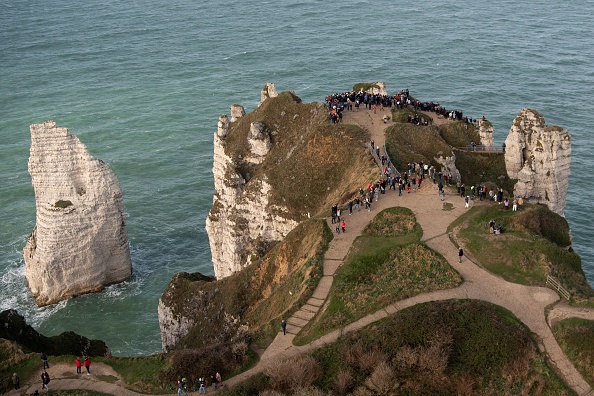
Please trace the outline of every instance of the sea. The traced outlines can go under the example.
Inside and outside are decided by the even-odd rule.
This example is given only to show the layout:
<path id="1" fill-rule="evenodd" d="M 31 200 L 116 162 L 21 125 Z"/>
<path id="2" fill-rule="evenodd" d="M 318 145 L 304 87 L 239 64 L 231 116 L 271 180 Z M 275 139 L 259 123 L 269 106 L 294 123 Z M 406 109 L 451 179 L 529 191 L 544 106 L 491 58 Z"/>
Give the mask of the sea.
<path id="1" fill-rule="evenodd" d="M 278 91 L 293 90 L 304 102 L 323 101 L 326 95 L 350 89 L 357 82 L 384 81 L 390 93 L 406 89 L 419 100 L 436 102 L 474 118 L 485 116 L 494 124 L 496 145 L 502 144 L 516 115 L 525 107 L 537 109 L 549 124 L 566 128 L 572 136 L 571 176 L 565 215 L 572 229 L 574 249 L 580 254 L 589 283 L 594 285 L 594 247 L 588 237 L 594 218 L 589 195 L 594 189 L 592 148 L 594 144 L 594 26 L 589 16 L 594 15 L 594 1 L 535 0 L 531 1 L 448 0 L 437 2 L 278 0 L 238 0 L 216 1 L 194 0 L 73 1 L 61 0 L 0 0 L 0 310 L 17 309 L 33 327 L 48 336 L 71 330 L 93 339 L 104 339 L 115 356 L 139 356 L 162 351 L 157 314 L 157 301 L 175 273 L 184 271 L 214 274 L 205 225 L 214 192 L 212 172 L 213 140 L 219 116 L 237 102 L 251 112 L 258 104 L 264 83 L 274 82 Z M 22 249 L 35 224 L 35 199 L 27 164 L 30 144 L 29 124 L 53 120 L 80 138 L 92 155 L 107 162 L 117 175 L 123 191 L 133 266 L 132 279 L 99 292 L 38 309 L 27 287 Z"/>

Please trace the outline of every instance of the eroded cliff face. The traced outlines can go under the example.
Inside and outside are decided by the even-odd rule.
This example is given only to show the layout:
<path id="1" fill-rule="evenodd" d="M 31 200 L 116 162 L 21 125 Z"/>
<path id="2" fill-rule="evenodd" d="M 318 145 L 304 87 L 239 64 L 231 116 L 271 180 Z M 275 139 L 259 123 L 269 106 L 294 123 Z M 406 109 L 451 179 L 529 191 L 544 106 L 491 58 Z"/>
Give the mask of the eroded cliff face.
<path id="1" fill-rule="evenodd" d="M 31 138 L 30 158 L 28 166 L 35 192 L 36 208 L 36 225 L 24 248 L 24 258 L 26 266 L 26 277 L 33 296 L 39 306 L 55 303 L 78 295 L 102 290 L 105 286 L 126 280 L 131 274 L 131 264 L 122 193 L 118 180 L 107 164 L 92 157 L 76 136 L 70 134 L 66 128 L 57 127 L 55 122 L 51 121 L 30 126 Z"/>
<path id="2" fill-rule="evenodd" d="M 514 188 L 514 196 L 523 197 L 532 202 L 537 202 L 547 205 L 551 211 L 563 215 L 566 204 L 571 155 L 571 139 L 568 131 L 556 126 L 546 126 L 544 117 L 534 110 L 524 108 L 515 119 L 505 142 L 505 161 L 508 177 L 518 180 Z"/>
<path id="3" fill-rule="evenodd" d="M 494 129 L 492 125 L 489 121 L 480 119 L 478 122 L 480 142 L 484 147 L 491 148 L 494 144 L 494 137 L 493 139 Z"/>
<path id="4" fill-rule="evenodd" d="M 249 264 L 253 253 L 262 246 L 281 240 L 299 223 L 283 215 L 289 212 L 286 208 L 269 204 L 269 196 L 271 186 L 265 176 L 248 180 L 250 174 L 240 175 L 242 163 L 260 164 L 271 149 L 270 133 L 262 122 L 251 123 L 248 141 L 244 143 L 250 147 L 250 155 L 238 162 L 225 153 L 225 139 L 229 132 L 229 123 L 227 115 L 220 115 L 218 131 L 214 136 L 214 150 L 213 173 L 216 193 L 213 198 L 213 205 L 206 221 L 206 228 L 209 238 L 215 275 L 219 279 L 229 276 Z"/>

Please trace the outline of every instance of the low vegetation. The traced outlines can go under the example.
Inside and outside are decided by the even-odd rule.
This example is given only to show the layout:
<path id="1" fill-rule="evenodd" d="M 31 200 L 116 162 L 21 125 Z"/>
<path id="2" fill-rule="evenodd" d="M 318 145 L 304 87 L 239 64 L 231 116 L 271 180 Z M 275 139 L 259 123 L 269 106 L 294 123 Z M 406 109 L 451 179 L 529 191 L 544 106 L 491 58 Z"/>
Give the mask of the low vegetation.
<path id="1" fill-rule="evenodd" d="M 592 368 L 594 367 L 594 322 L 587 320 L 576 318 L 572 318 L 560 321 L 554 324 L 553 329 L 554 336 L 564 352 L 591 387 L 594 387 L 594 372 Z"/>
<path id="2" fill-rule="evenodd" d="M 391 208 L 379 213 L 355 241 L 345 262 L 335 274 L 328 305 L 321 315 L 308 323 L 294 341 L 299 345 L 308 342 L 396 302 L 424 292 L 455 287 L 461 283 L 461 277 L 447 262 L 443 257 L 420 242 L 422 231 L 411 211 L 405 208 Z"/>
<path id="3" fill-rule="evenodd" d="M 529 330 L 509 311 L 485 302 L 464 300 L 450 300 L 414 306 L 348 335 L 319 349 L 309 356 L 303 356 L 280 363 L 253 382 L 249 381 L 252 389 L 241 388 L 245 395 L 453 395 L 498 394 L 565 395 L 573 394 L 547 364 L 544 356 L 538 350 Z M 223 395 L 239 395 L 235 389 L 220 393 Z"/>
<path id="4" fill-rule="evenodd" d="M 594 292 L 588 284 L 582 269 L 580 256 L 566 248 L 570 237 L 569 228 L 565 219 L 538 205 L 525 205 L 521 211 L 504 210 L 502 205 L 493 204 L 489 205 L 476 206 L 449 226 L 455 233 L 455 240 L 476 258 L 485 268 L 511 282 L 527 285 L 545 286 L 547 275 L 555 276 L 571 294 L 573 303 L 594 303 Z M 491 219 L 502 225 L 504 232 L 499 235 L 490 234 L 488 224 Z"/>
<path id="5" fill-rule="evenodd" d="M 286 316 L 299 307 L 311 296 L 322 274 L 323 255 L 333 235 L 324 220 L 314 219 L 302 223 L 289 233 L 285 239 L 273 247 L 266 256 L 233 275 L 216 282 L 200 277 L 178 274 L 161 298 L 168 306 L 173 307 L 174 313 L 192 319 L 195 323 L 187 335 L 180 339 L 175 348 L 179 349 L 201 348 L 208 345 L 229 342 L 238 334 L 243 334 L 247 331 L 260 346 L 265 347 L 277 332 L 281 316 Z"/>
<path id="6" fill-rule="evenodd" d="M 408 162 L 420 162 L 435 166 L 438 171 L 442 167 L 437 163 L 436 158 L 455 155 L 456 159 L 455 164 L 461 175 L 462 182 L 469 186 L 481 183 L 488 183 L 490 188 L 496 189 L 503 188 L 507 195 L 512 191 L 516 180 L 508 178 L 503 153 L 469 152 L 458 148 L 468 146 L 473 142 L 479 142 L 478 129 L 472 124 L 468 124 L 462 121 L 448 123 L 443 125 L 418 126 L 407 122 L 409 116 L 413 116 L 417 112 L 412 108 L 403 109 L 393 110 L 393 118 L 396 123 L 386 130 L 386 146 L 389 154 L 399 170 L 407 169 Z M 438 116 L 434 114 L 430 115 L 434 118 Z M 426 118 L 430 117 L 420 114 Z"/>

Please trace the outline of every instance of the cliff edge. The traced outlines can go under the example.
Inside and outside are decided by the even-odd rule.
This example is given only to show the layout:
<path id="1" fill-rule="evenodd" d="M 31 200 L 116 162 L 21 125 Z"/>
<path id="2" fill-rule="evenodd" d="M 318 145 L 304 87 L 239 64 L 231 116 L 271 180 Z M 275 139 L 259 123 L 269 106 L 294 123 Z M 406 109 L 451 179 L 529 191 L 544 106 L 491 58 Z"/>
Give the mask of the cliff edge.
<path id="1" fill-rule="evenodd" d="M 36 224 L 24 248 L 24 258 L 26 266 L 26 277 L 33 296 L 39 306 L 55 303 L 68 298 L 101 290 L 107 285 L 125 281 L 131 274 L 131 264 L 122 193 L 118 180 L 107 164 L 91 156 L 77 137 L 69 133 L 68 129 L 59 127 L 52 121 L 30 126 L 31 138 L 30 156 L 28 166 L 35 192 L 36 208 Z"/>

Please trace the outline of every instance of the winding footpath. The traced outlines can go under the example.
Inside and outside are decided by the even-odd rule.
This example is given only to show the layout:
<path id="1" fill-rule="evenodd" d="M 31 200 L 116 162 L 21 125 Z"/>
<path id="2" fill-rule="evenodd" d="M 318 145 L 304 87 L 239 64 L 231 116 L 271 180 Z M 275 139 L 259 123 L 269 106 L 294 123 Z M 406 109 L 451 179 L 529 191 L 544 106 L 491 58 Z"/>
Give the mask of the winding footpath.
<path id="1" fill-rule="evenodd" d="M 347 222 L 347 233 L 335 234 L 325 255 L 323 276 L 312 296 L 304 306 L 287 320 L 287 335 L 280 332 L 262 355 L 260 361 L 251 369 L 225 381 L 225 386 L 231 386 L 245 380 L 284 359 L 312 351 L 339 338 L 343 334 L 357 330 L 406 308 L 425 302 L 453 299 L 476 299 L 490 302 L 510 310 L 538 336 L 540 345 L 566 382 L 579 396 L 594 395 L 591 388 L 567 358 L 554 338 L 550 327 L 555 321 L 570 317 L 578 317 L 594 321 L 594 309 L 574 307 L 559 301 L 559 296 L 549 288 L 525 286 L 508 282 L 484 270 L 474 262 L 472 257 L 466 256 L 458 263 L 458 249 L 450 240 L 447 230 L 448 225 L 465 212 L 463 199 L 456 195 L 447 195 L 443 203 L 437 193 L 437 188 L 432 182 L 425 182 L 419 191 L 399 196 L 396 192 L 388 190 L 378 201 L 373 203 L 371 212 L 363 209 L 350 215 L 345 210 L 342 216 Z M 463 283 L 457 288 L 421 294 L 395 303 L 303 346 L 292 345 L 295 335 L 322 309 L 328 298 L 335 272 L 343 262 L 355 238 L 360 235 L 367 224 L 382 210 L 393 206 L 402 206 L 412 210 L 423 230 L 422 240 L 431 248 L 442 254 L 463 278 Z M 100 364 L 93 365 L 91 376 L 72 374 L 73 366 L 63 364 L 52 368 L 54 378 L 50 384 L 51 390 L 66 389 L 88 389 L 116 395 L 141 395 L 126 388 L 117 374 L 110 367 Z M 344 123 L 357 124 L 366 128 L 377 145 L 383 147 L 385 125 L 381 118 L 386 113 L 361 110 L 357 112 L 345 112 Z M 35 384 L 28 384 L 20 390 L 27 392 L 10 391 L 9 395 L 28 395 L 40 387 Z M 545 314 L 546 307 L 556 303 L 547 316 Z M 445 202 L 453 206 L 452 210 L 443 210 Z M 434 124 L 447 122 L 434 116 Z M 472 204 L 485 205 L 490 203 L 472 202 Z"/>

